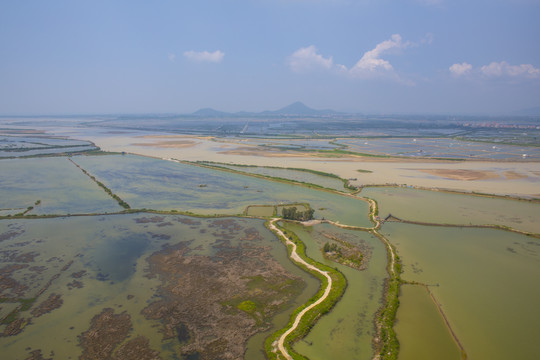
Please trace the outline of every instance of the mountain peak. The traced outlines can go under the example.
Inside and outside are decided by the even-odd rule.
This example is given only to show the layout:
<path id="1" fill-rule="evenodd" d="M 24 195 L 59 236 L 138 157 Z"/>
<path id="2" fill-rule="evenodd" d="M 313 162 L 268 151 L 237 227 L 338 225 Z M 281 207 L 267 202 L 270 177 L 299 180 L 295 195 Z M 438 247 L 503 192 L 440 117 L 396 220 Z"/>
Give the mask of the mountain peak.
<path id="1" fill-rule="evenodd" d="M 334 113 L 336 112 L 332 110 L 318 110 L 311 108 L 307 106 L 303 103 L 299 101 L 297 101 L 276 111 L 272 112 L 275 114 L 286 115 L 322 115 Z"/>
<path id="2" fill-rule="evenodd" d="M 202 108 L 192 113 L 192 115 L 198 116 L 209 117 L 220 117 L 224 116 L 229 115 L 228 113 L 220 111 L 210 108 Z"/>
<path id="3" fill-rule="evenodd" d="M 287 116 L 322 116 L 324 115 L 339 114 L 333 110 L 328 109 L 322 110 L 318 110 L 308 107 L 304 103 L 297 101 L 278 110 L 272 111 L 266 111 L 258 113 L 244 112 L 238 112 L 233 114 L 226 112 L 220 111 L 210 108 L 203 108 L 192 113 L 191 115 L 201 117 L 213 117 L 242 116 L 270 116 L 274 115 Z"/>
<path id="4" fill-rule="evenodd" d="M 278 110 L 274 111 L 275 113 L 286 114 L 305 114 L 309 113 L 310 114 L 315 112 L 317 111 L 311 108 L 310 108 L 303 103 L 299 101 L 297 101 Z"/>

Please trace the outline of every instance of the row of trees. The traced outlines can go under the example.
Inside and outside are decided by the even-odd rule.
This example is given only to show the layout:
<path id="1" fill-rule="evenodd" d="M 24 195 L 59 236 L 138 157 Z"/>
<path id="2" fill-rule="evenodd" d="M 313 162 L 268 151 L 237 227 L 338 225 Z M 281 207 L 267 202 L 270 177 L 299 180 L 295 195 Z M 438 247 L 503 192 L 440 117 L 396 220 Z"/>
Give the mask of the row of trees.
<path id="1" fill-rule="evenodd" d="M 313 219 L 314 210 L 310 208 L 304 211 L 298 211 L 296 207 L 286 207 L 282 208 L 282 217 L 285 219 L 301 221 L 307 221 Z"/>

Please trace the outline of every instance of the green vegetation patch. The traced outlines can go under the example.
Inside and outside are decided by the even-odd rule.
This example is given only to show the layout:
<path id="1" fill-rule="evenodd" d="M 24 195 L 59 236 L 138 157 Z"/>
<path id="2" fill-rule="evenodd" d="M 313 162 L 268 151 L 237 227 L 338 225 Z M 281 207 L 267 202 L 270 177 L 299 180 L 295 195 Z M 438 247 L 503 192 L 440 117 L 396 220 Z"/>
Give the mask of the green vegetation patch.
<path id="1" fill-rule="evenodd" d="M 237 308 L 249 314 L 253 314 L 257 309 L 257 305 L 252 301 L 250 300 L 246 300 L 237 305 Z"/>
<path id="2" fill-rule="evenodd" d="M 294 205 L 293 207 L 283 207 L 281 211 L 281 214 L 284 219 L 302 221 L 306 221 L 311 220 L 313 219 L 314 209 L 310 208 L 307 209 L 303 211 L 297 211 L 297 209 Z"/>
<path id="3" fill-rule="evenodd" d="M 16 309 L 12 311 L 5 317 L 1 320 L 0 324 L 9 324 L 13 322 L 18 319 L 20 312 L 27 311 L 31 308 L 35 301 L 36 301 L 37 297 L 32 298 L 24 299 L 16 299 L 0 298 L 0 303 L 18 303 L 20 304 Z"/>
<path id="4" fill-rule="evenodd" d="M 343 241 L 339 245 L 335 243 L 326 242 L 322 249 L 324 257 L 331 260 L 339 263 L 343 265 L 351 267 L 357 269 L 361 269 L 362 263 L 364 257 L 360 250 L 354 246 Z"/>
<path id="5" fill-rule="evenodd" d="M 395 248 L 387 242 L 385 238 L 376 231 L 371 232 L 382 240 L 386 245 L 388 249 L 388 257 L 392 253 L 396 254 L 393 267 L 389 269 L 390 277 L 387 281 L 386 285 L 384 305 L 379 312 L 377 319 L 377 325 L 379 332 L 380 340 L 378 349 L 379 355 L 381 360 L 397 360 L 400 346 L 397 336 L 393 327 L 396 320 L 397 311 L 399 306 L 399 297 L 400 287 L 402 283 L 401 275 L 402 271 L 402 265 L 400 257 L 396 253 Z"/>
<path id="6" fill-rule="evenodd" d="M 248 277 L 249 281 L 246 284 L 246 288 L 234 297 L 221 303 L 229 312 L 235 313 L 241 311 L 253 318 L 256 322 L 257 326 L 261 326 L 265 327 L 269 325 L 275 313 L 283 304 L 281 303 L 283 298 L 291 298 L 298 294 L 302 287 L 302 280 L 282 277 L 272 278 L 266 278 L 261 275 Z"/>

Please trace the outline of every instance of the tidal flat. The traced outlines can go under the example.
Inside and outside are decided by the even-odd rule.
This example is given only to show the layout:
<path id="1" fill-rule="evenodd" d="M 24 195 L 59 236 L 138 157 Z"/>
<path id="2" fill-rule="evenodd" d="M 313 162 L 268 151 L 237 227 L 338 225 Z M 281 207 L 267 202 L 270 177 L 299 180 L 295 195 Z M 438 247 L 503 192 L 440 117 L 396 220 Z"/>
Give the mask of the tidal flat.
<path id="1" fill-rule="evenodd" d="M 390 184 L 402 184 L 430 188 L 437 188 L 468 192 L 476 191 L 493 194 L 517 196 L 527 198 L 540 198 L 538 187 L 540 179 L 540 162 L 528 161 L 448 161 L 407 157 L 393 158 L 362 157 L 345 154 L 334 157 L 318 153 L 293 151 L 273 153 L 259 149 L 255 146 L 247 146 L 241 151 L 232 151 L 239 146 L 231 143 L 218 143 L 207 137 L 201 138 L 178 135 L 178 139 L 196 140 L 196 144 L 189 148 L 167 148 L 155 146 L 138 146 L 132 144 L 140 140 L 134 135 L 102 135 L 92 136 L 91 140 L 106 151 L 125 151 L 136 154 L 162 158 L 172 158 L 193 161 L 203 161 L 249 165 L 297 168 L 302 168 L 325 172 L 330 172 L 344 179 L 357 179 L 350 182 L 356 186 Z M 435 175 L 427 172 L 441 170 L 450 171 L 466 171 L 493 172 L 497 176 L 487 180 L 476 179 L 468 180 Z M 357 170 L 367 170 L 370 172 L 361 172 Z M 510 173 L 515 175 L 507 177 Z"/>

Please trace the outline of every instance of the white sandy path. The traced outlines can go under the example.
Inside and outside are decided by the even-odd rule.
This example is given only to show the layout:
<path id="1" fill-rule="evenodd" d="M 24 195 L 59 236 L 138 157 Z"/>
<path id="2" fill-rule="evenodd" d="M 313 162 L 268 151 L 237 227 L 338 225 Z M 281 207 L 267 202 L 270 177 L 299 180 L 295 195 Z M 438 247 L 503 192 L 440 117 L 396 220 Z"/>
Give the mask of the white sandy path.
<path id="1" fill-rule="evenodd" d="M 278 347 L 280 352 L 284 355 L 287 360 L 292 360 L 292 358 L 284 347 L 284 342 L 287 336 L 297 328 L 304 314 L 324 301 L 328 296 L 332 287 L 332 279 L 326 271 L 323 271 L 316 267 L 304 261 L 298 254 L 296 250 L 296 244 L 290 241 L 284 233 L 274 225 L 275 221 L 280 220 L 274 217 L 269 224 L 270 228 L 281 236 L 286 240 L 286 244 L 292 246 L 291 257 L 294 261 L 303 265 L 312 270 L 320 273 L 326 277 L 328 281 L 328 283 L 323 295 L 318 300 L 302 310 L 296 317 L 294 322 L 290 328 L 278 339 Z"/>

